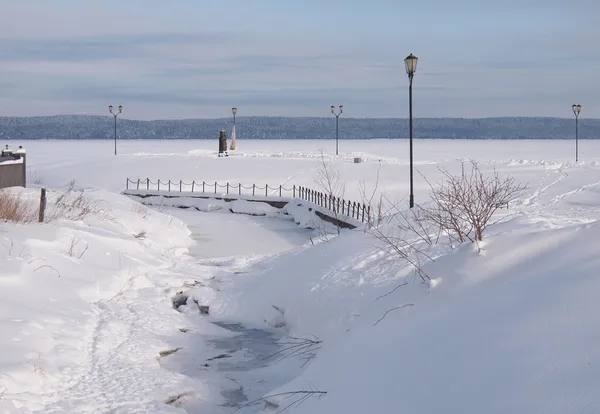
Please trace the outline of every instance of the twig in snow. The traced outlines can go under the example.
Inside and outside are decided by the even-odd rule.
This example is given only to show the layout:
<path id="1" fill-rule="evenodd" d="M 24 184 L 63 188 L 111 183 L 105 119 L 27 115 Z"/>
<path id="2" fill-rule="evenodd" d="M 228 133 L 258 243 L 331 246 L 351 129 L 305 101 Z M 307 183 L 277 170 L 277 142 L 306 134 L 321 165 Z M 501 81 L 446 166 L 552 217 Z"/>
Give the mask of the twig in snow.
<path id="1" fill-rule="evenodd" d="M 59 271 L 51 265 L 45 264 L 46 265 L 42 265 L 35 269 L 34 270 L 35 273 L 37 271 L 44 268 L 48 268 L 52 270 L 57 273 L 58 277 L 61 277 L 61 275 Z"/>
<path id="2" fill-rule="evenodd" d="M 282 409 L 276 412 L 281 413 L 291 407 L 295 405 L 297 406 L 301 404 L 309 398 L 315 396 L 318 398 L 328 393 L 326 391 L 310 390 L 301 390 L 299 391 L 285 392 L 269 395 L 249 402 L 239 407 L 232 412 L 234 413 L 242 409 L 256 404 L 263 401 L 267 403 L 271 406 L 279 408 L 281 402 L 295 396 L 301 396 L 295 400 Z M 278 397 L 284 397 L 278 402 L 269 401 L 269 399 L 276 398 Z"/>
<path id="3" fill-rule="evenodd" d="M 393 293 L 400 288 L 407 285 L 409 283 L 405 281 L 406 282 L 404 282 L 400 284 L 390 291 L 382 295 L 375 299 L 375 301 L 376 301 L 385 297 Z"/>
<path id="4" fill-rule="evenodd" d="M 314 357 L 315 351 L 319 349 L 322 341 L 317 338 L 314 340 L 306 338 L 301 338 L 289 337 L 293 341 L 283 344 L 288 346 L 264 358 L 261 360 L 266 360 L 282 354 L 284 355 L 275 362 L 279 362 L 287 358 L 290 358 L 296 356 L 304 356 L 308 354 L 307 361 L 301 366 L 303 366 Z"/>
<path id="5" fill-rule="evenodd" d="M 411 303 L 407 304 L 406 304 L 387 310 L 385 313 L 378 321 L 373 324 L 373 326 L 375 326 L 385 318 L 390 312 L 401 309 L 407 307 L 411 307 L 415 305 Z"/>

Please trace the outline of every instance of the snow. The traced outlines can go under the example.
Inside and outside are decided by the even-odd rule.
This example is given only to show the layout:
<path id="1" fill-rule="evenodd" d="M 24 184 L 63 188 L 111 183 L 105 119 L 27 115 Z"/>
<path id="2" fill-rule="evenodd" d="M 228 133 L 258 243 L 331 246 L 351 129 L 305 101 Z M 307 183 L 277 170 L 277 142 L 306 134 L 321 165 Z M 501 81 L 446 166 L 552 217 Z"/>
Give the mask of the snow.
<path id="1" fill-rule="evenodd" d="M 431 248 L 422 270 L 432 279 L 425 285 L 412 269 L 363 228 L 338 232 L 316 216 L 317 206 L 290 196 L 282 209 L 267 204 L 277 197 L 190 198 L 177 191 L 155 193 L 142 199 L 143 190 L 124 195 L 125 178 L 186 180 L 313 187 L 321 148 L 331 149 L 331 141 L 276 141 L 277 152 L 263 149 L 267 143 L 238 140 L 238 152 L 223 160 L 203 141 L 132 141 L 121 143 L 118 157 L 113 156 L 108 142 L 20 142 L 28 151 L 28 163 L 36 179 L 27 190 L 9 189 L 36 203 L 40 185 L 49 188 L 49 207 L 73 178 L 89 197 L 104 206 L 81 219 L 75 214 L 43 224 L 0 223 L 0 370 L 0 413 L 133 413 L 256 413 L 260 412 L 321 413 L 407 412 L 424 413 L 593 413 L 599 409 L 600 309 L 598 302 L 600 258 L 600 157 L 600 141 L 585 141 L 580 147 L 581 163 L 572 162 L 571 141 L 452 141 L 418 140 L 416 144 L 415 198 L 418 204 L 427 201 L 429 184 L 441 181 L 441 168 L 456 173 L 464 160 L 476 159 L 484 173 L 509 174 L 529 186 L 525 194 L 510 204 L 503 220 L 489 228 L 481 244 Z M 341 142 L 341 156 L 325 155 L 325 161 L 334 163 L 346 185 L 345 198 L 355 201 L 382 194 L 404 211 L 408 192 L 407 140 Z M 352 164 L 354 156 L 363 157 L 363 164 Z"/>

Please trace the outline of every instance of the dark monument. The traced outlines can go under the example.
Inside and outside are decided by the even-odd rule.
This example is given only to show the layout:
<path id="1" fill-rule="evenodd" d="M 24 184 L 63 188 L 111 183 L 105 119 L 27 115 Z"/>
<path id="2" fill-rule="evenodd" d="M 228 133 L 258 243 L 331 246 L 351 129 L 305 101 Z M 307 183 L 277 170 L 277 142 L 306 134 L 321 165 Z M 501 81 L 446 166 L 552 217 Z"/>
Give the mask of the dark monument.
<path id="1" fill-rule="evenodd" d="M 227 157 L 228 156 L 227 149 L 227 140 L 226 131 L 224 130 L 220 130 L 219 137 L 219 150 L 218 157 L 226 156 Z"/>

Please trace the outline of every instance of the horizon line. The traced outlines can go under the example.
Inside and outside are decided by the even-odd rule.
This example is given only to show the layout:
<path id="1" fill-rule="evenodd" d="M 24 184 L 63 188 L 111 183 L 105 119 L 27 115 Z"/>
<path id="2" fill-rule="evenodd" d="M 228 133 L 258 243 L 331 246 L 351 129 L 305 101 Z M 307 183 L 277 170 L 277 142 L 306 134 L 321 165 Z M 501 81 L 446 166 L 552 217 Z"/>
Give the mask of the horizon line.
<path id="1" fill-rule="evenodd" d="M 500 119 L 512 119 L 516 118 L 523 119 L 548 119 L 575 120 L 575 117 L 539 116 L 509 116 L 464 117 L 413 117 L 413 120 L 429 120 L 433 119 L 438 120 L 448 119 L 475 120 Z M 124 116 L 120 120 L 143 122 L 170 121 L 206 121 L 231 119 L 231 116 L 224 117 L 202 118 L 180 118 L 148 119 L 142 119 L 128 118 Z M 87 114 L 57 114 L 53 115 L 23 115 L 19 116 L 5 115 L 0 115 L 0 119 L 7 118 L 46 118 L 69 117 L 108 117 L 111 115 Z M 330 119 L 330 116 L 290 116 L 268 115 L 238 116 L 235 119 L 268 118 L 305 119 Z M 341 117 L 342 119 L 353 120 L 409 120 L 409 117 Z M 600 120 L 600 118 L 580 118 L 580 120 Z"/>

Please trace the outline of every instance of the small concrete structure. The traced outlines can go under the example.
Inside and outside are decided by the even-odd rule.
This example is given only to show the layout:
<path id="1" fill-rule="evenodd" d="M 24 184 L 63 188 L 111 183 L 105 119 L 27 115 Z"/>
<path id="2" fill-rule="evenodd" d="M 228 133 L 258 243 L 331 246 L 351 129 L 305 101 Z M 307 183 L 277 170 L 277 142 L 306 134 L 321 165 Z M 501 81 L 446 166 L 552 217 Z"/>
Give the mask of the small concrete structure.
<path id="1" fill-rule="evenodd" d="M 14 152 L 7 144 L 0 152 L 0 189 L 15 186 L 26 187 L 26 152 L 21 145 Z"/>

